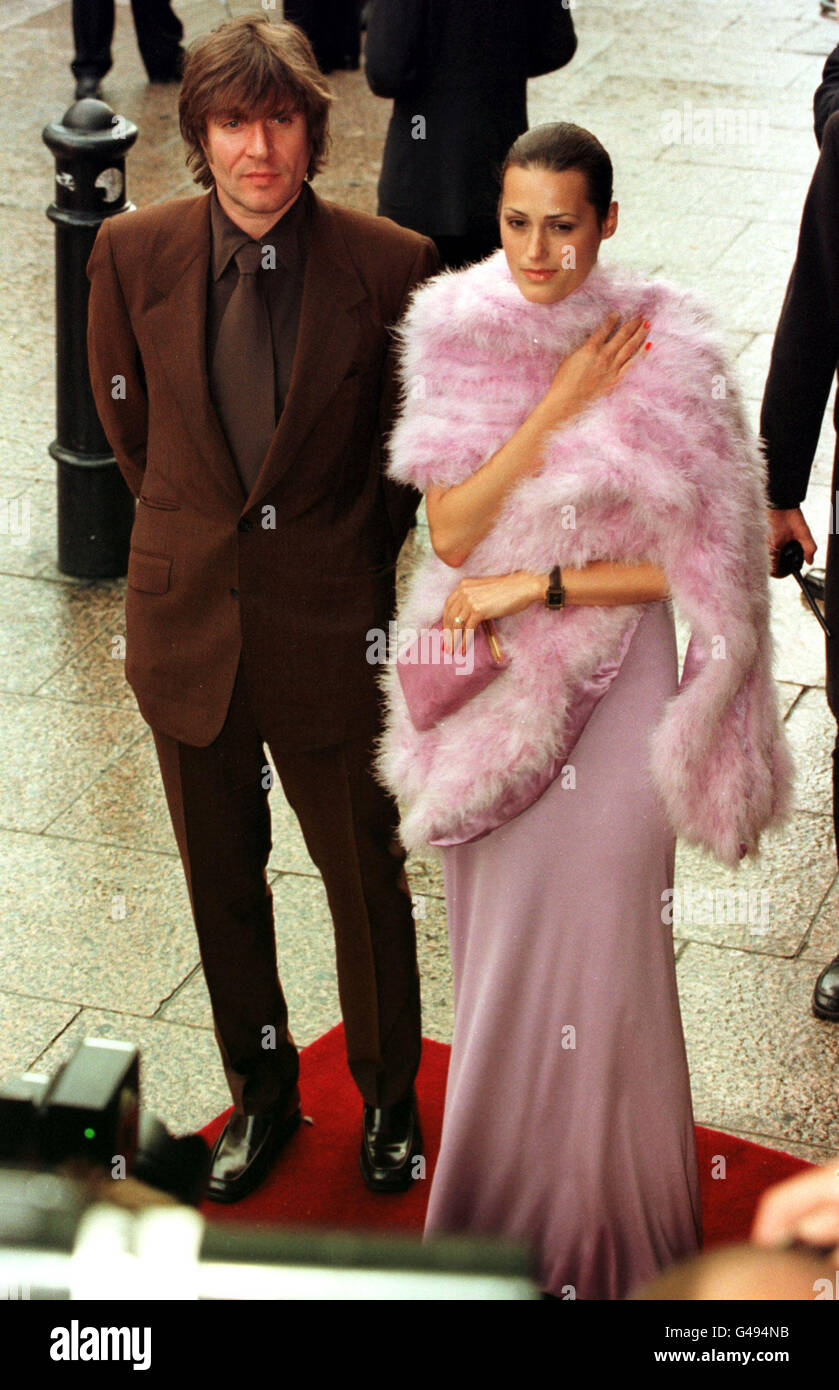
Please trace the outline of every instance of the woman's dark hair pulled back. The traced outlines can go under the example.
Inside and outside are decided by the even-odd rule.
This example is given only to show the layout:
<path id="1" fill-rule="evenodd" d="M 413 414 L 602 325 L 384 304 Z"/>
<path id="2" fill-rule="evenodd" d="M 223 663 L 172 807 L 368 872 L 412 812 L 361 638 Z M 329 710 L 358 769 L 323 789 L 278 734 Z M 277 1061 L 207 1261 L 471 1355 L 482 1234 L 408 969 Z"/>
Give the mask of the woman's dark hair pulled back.
<path id="1" fill-rule="evenodd" d="M 586 180 L 588 199 L 593 206 L 600 224 L 604 222 L 612 201 L 613 179 L 613 167 L 609 154 L 597 138 L 589 131 L 572 123 L 560 122 L 539 125 L 523 133 L 510 148 L 501 170 L 501 184 L 509 167 L 529 168 L 534 167 L 556 172 L 579 168 Z"/>

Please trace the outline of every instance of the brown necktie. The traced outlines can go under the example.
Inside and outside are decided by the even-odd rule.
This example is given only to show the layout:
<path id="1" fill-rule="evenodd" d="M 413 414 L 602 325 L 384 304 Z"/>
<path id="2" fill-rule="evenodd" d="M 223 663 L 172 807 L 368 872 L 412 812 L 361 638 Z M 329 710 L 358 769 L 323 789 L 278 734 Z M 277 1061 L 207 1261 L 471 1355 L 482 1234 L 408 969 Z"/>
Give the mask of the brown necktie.
<path id="1" fill-rule="evenodd" d="M 259 243 L 248 242 L 234 253 L 238 273 L 238 280 L 221 320 L 211 368 L 211 388 L 217 409 L 246 493 L 250 494 L 275 430 L 275 402 L 274 363 L 269 311 L 258 280 L 261 252 Z"/>

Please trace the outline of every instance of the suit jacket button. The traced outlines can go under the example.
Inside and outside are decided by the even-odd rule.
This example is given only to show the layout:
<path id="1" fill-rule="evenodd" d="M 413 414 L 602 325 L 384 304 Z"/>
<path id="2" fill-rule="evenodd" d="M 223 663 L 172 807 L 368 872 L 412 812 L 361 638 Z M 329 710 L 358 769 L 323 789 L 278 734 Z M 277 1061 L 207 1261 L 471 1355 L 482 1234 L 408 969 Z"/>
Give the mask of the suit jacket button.
<path id="1" fill-rule="evenodd" d="M 230 591 L 231 595 L 234 599 L 238 599 L 240 595 L 239 594 L 239 590 L 235 587 L 231 587 Z"/>
<path id="2" fill-rule="evenodd" d="M 241 518 L 238 523 L 238 530 L 242 532 L 249 532 L 253 530 L 253 522 L 247 518 Z"/>

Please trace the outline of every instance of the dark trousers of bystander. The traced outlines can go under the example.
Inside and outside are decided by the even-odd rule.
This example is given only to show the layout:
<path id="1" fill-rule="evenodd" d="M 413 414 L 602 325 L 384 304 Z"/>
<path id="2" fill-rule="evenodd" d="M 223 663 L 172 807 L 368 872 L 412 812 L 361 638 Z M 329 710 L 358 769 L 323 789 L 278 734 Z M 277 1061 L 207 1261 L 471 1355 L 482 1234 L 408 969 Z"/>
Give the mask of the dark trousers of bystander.
<path id="1" fill-rule="evenodd" d="M 283 17 L 303 29 L 311 43 L 319 66 L 327 73 L 337 69 L 359 69 L 360 62 L 361 0 L 284 0 Z"/>
<path id="2" fill-rule="evenodd" d="M 497 220 L 477 227 L 460 236 L 433 236 L 441 261 L 442 268 L 456 270 L 484 259 L 501 247 Z"/>
<path id="3" fill-rule="evenodd" d="M 130 0 L 140 54 L 150 80 L 169 80 L 180 75 L 182 25 L 168 0 Z M 71 69 L 75 78 L 85 77 L 102 78 L 112 67 L 111 50 L 115 19 L 114 0 L 73 0 L 72 13 L 75 54 Z"/>

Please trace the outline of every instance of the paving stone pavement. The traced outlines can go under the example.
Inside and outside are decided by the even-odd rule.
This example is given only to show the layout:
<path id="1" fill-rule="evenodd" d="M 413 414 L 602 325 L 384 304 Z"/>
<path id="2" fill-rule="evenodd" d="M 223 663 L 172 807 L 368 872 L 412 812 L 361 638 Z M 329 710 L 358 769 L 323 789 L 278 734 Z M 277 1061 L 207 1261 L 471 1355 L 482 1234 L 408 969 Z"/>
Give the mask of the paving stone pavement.
<path id="1" fill-rule="evenodd" d="M 71 104 L 70 4 L 65 0 L 6 0 L 0 12 L 0 76 L 6 96 L 0 167 L 2 394 L 0 409 L 0 602 L 5 656 L 0 671 L 0 1078 L 31 1067 L 51 1071 L 85 1034 L 131 1039 L 142 1047 L 144 1101 L 178 1132 L 203 1124 L 227 1104 L 189 909 L 149 735 L 124 682 L 116 639 L 122 634 L 123 581 L 81 583 L 59 573 L 55 561 L 55 479 L 47 447 L 54 435 L 53 229 L 43 213 L 52 196 L 52 165 L 40 131 Z M 530 83 L 530 120 L 571 119 L 596 131 L 614 157 L 621 226 L 602 255 L 702 288 L 716 304 L 755 428 L 772 339 L 796 245 L 799 212 L 816 158 L 810 105 L 824 59 L 839 38 L 839 24 L 820 15 L 817 0 L 766 0 L 748 6 L 713 0 L 690 6 L 675 0 L 579 0 L 573 7 L 580 49 L 568 69 Z M 831 720 L 824 701 L 824 656 L 819 630 L 790 582 L 772 584 L 779 692 L 799 770 L 796 814 L 786 830 L 766 837 L 763 855 L 734 874 L 692 849 L 679 849 L 674 920 L 680 987 L 697 1120 L 818 1160 L 839 1149 L 839 1028 L 813 1019 L 808 1002 L 817 970 L 839 947 L 839 894 L 830 810 Z M 275 788 L 270 880 L 277 908 L 278 948 L 295 1037 L 306 1044 L 339 1019 L 332 944 L 323 890 L 291 813 Z M 191 191 L 177 130 L 175 87 L 146 85 L 126 0 L 118 0 L 114 66 L 104 82 L 104 98 L 140 127 L 128 164 L 128 193 L 139 206 Z M 360 73 L 337 73 L 332 161 L 316 185 L 324 195 L 372 212 L 389 103 L 371 96 Z M 431 856 L 413 859 L 427 1034 L 445 1040 L 451 1037 L 451 984 L 439 866 Z M 806 511 L 824 557 L 828 530 L 832 431 L 827 413 Z M 255 4 L 178 0 L 189 40 Z M 422 525 L 413 544 L 428 544 Z"/>

